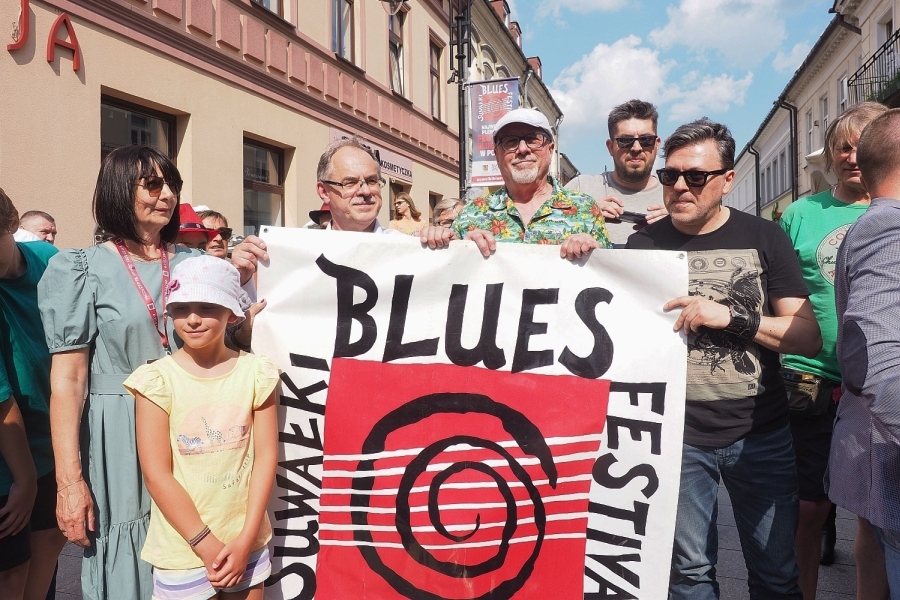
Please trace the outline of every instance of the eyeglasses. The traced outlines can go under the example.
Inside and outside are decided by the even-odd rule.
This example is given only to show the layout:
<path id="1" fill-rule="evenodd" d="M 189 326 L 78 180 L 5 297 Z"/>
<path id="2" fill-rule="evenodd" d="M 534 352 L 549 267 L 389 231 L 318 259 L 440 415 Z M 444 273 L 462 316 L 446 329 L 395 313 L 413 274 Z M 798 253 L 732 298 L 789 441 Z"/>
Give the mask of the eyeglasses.
<path id="1" fill-rule="evenodd" d="M 226 243 L 231 237 L 234 229 L 227 227 L 218 227 L 217 230 L 222 238 Z"/>
<path id="2" fill-rule="evenodd" d="M 157 176 L 148 176 L 143 178 L 143 183 L 138 182 L 138 186 L 145 188 L 150 194 L 157 195 L 160 193 L 164 185 L 168 185 L 173 194 L 178 195 L 184 182 L 180 179 L 171 181 Z"/>
<path id="3" fill-rule="evenodd" d="M 502 137 L 496 142 L 495 146 L 500 147 L 506 152 L 512 152 L 518 149 L 521 141 L 524 141 L 527 147 L 531 150 L 537 150 L 544 146 L 550 142 L 550 138 L 546 133 L 540 132 L 534 132 L 519 136 L 511 135 Z"/>
<path id="4" fill-rule="evenodd" d="M 655 135 L 651 135 L 647 135 L 620 137 L 614 138 L 619 148 L 624 149 L 632 148 L 635 142 L 637 141 L 643 149 L 647 149 L 651 148 L 656 144 L 658 137 Z"/>
<path id="5" fill-rule="evenodd" d="M 444 228 L 450 228 L 454 222 L 455 218 L 444 218 L 446 219 L 441 219 L 436 222 L 437 225 Z"/>
<path id="6" fill-rule="evenodd" d="M 674 186 L 680 177 L 684 177 L 687 186 L 697 188 L 705 186 L 709 177 L 716 175 L 722 175 L 728 172 L 728 169 L 721 169 L 713 171 L 703 171 L 695 170 L 681 171 L 670 168 L 664 168 L 656 171 L 660 183 L 665 186 Z"/>
<path id="7" fill-rule="evenodd" d="M 340 182 L 325 180 L 321 180 L 321 183 L 337 186 L 342 188 L 344 195 L 352 195 L 357 193 L 365 183 L 373 192 L 380 193 L 381 188 L 386 183 L 384 179 L 378 176 L 371 176 L 365 179 L 347 178 Z"/>

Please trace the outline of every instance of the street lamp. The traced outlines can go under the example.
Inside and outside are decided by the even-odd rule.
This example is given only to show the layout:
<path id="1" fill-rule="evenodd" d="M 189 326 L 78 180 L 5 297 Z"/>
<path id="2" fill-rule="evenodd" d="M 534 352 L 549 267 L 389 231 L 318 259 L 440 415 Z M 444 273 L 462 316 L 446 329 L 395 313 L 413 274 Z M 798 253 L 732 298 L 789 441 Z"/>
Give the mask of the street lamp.
<path id="1" fill-rule="evenodd" d="M 468 136 L 466 101 L 469 65 L 471 64 L 471 0 L 450 0 L 450 47 L 456 61 L 456 68 L 451 71 L 451 76 L 447 84 L 456 82 L 458 86 L 459 136 L 459 187 L 461 200 L 467 201 Z"/>
<path id="2" fill-rule="evenodd" d="M 401 8 L 408 0 L 378 0 L 382 3 L 382 7 L 389 16 L 394 16 L 399 12 Z"/>

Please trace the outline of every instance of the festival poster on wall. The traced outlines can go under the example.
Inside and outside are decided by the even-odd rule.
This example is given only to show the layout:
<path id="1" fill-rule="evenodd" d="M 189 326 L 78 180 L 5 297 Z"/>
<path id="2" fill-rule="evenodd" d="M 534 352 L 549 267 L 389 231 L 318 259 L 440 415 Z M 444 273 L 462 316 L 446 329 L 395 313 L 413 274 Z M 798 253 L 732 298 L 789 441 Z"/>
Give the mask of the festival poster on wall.
<path id="1" fill-rule="evenodd" d="M 499 244 L 495 255 L 485 260 L 470 241 L 453 242 L 449 248 L 433 251 L 404 236 L 263 227 L 270 261 L 259 270 L 260 296 L 269 302 L 254 326 L 254 351 L 272 357 L 283 371 L 279 400 L 279 464 L 269 509 L 274 535 L 270 548 L 273 570 L 264 595 L 269 599 L 574 599 L 607 597 L 665 599 L 679 484 L 686 364 L 684 336 L 672 331 L 676 315 L 661 310 L 667 300 L 687 293 L 687 261 L 684 252 L 596 250 L 588 260 L 569 263 L 554 246 Z"/>
<path id="2" fill-rule="evenodd" d="M 469 83 L 470 101 L 470 122 L 472 126 L 472 136 L 473 152 L 469 186 L 477 186 L 503 185 L 503 180 L 496 162 L 493 139 L 495 125 L 507 113 L 519 107 L 518 78 L 509 78 Z"/>

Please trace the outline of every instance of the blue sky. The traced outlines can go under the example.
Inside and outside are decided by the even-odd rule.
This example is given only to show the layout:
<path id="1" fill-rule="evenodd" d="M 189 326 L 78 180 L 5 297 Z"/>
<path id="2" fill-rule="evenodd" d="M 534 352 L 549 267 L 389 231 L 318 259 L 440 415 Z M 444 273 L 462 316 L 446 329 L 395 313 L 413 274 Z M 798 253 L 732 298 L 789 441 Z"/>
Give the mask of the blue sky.
<path id="1" fill-rule="evenodd" d="M 739 152 L 756 131 L 772 104 L 833 16 L 827 12 L 834 1 L 830 0 L 510 0 L 512 15 L 524 30 L 523 50 L 527 56 L 540 55 L 544 80 L 565 114 L 560 136 L 561 147 L 582 173 L 598 173 L 611 162 L 603 142 L 607 138 L 606 117 L 610 107 L 635 96 L 656 103 L 660 113 L 659 133 L 663 138 L 681 123 L 706 115 L 731 127 Z"/>

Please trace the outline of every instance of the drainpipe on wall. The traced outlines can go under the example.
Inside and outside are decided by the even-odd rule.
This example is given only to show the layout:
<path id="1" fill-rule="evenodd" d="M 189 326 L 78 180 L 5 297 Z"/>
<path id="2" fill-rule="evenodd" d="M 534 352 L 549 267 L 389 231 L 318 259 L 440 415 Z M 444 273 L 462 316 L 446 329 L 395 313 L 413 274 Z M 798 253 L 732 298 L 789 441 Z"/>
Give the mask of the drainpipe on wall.
<path id="1" fill-rule="evenodd" d="M 755 164 L 754 168 L 755 176 L 755 214 L 757 217 L 761 216 L 760 173 L 760 154 L 753 148 L 752 143 L 747 146 L 747 151 L 754 156 Z"/>
<path id="2" fill-rule="evenodd" d="M 524 104 L 526 108 L 530 108 L 531 104 L 528 95 L 528 83 L 530 79 L 534 74 L 534 72 L 530 65 L 529 65 L 524 73 L 525 79 L 522 85 Z"/>
<path id="3" fill-rule="evenodd" d="M 799 193 L 799 164 L 797 123 L 798 115 L 798 108 L 786 101 L 782 95 L 778 102 L 779 106 L 789 111 L 790 115 L 789 125 L 790 129 L 792 168 L 792 175 L 791 202 L 797 201 Z"/>

